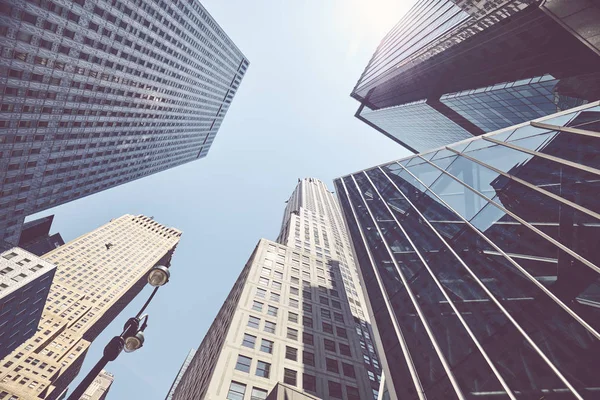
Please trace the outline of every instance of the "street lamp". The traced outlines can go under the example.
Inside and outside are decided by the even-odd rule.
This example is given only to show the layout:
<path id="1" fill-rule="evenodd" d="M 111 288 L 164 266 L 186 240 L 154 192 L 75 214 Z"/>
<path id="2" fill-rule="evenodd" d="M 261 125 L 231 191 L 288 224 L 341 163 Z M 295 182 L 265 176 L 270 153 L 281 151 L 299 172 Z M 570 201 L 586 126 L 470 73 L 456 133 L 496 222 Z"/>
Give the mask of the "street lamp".
<path id="1" fill-rule="evenodd" d="M 158 289 L 169 281 L 170 275 L 169 269 L 165 266 L 157 265 L 152 268 L 148 274 L 148 282 L 154 289 L 148 299 L 142 307 L 135 317 L 129 318 L 125 324 L 121 335 L 113 337 L 106 346 L 104 350 L 103 355 L 98 362 L 74 390 L 70 395 L 67 400 L 79 400 L 87 388 L 110 361 L 114 361 L 122 351 L 129 353 L 137 350 L 143 346 L 144 342 L 144 332 L 148 323 L 148 315 L 143 313 L 155 295 Z"/>

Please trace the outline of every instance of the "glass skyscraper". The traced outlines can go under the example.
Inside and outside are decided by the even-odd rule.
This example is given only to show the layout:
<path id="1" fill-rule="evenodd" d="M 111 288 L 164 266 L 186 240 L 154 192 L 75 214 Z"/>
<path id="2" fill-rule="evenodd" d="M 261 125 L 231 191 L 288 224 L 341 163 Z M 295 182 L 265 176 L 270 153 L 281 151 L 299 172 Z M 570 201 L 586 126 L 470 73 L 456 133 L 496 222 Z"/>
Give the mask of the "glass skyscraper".
<path id="1" fill-rule="evenodd" d="M 600 5 L 586 0 L 540 2 L 532 0 L 419 0 L 401 21 L 385 36 L 351 93 L 361 104 L 355 116 L 415 153 L 548 115 L 600 99 Z"/>
<path id="2" fill-rule="evenodd" d="M 176 0 L 3 0 L 0 4 L 0 238 L 16 245 L 25 216 L 206 156 L 249 64 L 245 57 L 198 1 Z"/>
<path id="3" fill-rule="evenodd" d="M 390 397 L 402 399 L 591 399 L 600 397 L 600 202 L 598 198 L 600 178 L 600 102 L 593 103 L 436 149 L 339 178 L 335 183 L 357 256 Z"/>

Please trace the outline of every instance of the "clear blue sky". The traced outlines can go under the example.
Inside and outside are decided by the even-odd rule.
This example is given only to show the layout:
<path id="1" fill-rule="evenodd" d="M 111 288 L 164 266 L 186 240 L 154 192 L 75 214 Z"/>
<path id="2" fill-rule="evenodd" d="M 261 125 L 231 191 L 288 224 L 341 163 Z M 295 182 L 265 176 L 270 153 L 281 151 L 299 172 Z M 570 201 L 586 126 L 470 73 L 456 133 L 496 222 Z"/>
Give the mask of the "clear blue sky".
<path id="1" fill-rule="evenodd" d="M 135 353 L 123 354 L 106 369 L 115 374 L 115 382 L 108 398 L 114 400 L 158 400 L 164 398 L 189 349 L 198 346 L 257 242 L 262 237 L 274 240 L 277 236 L 286 200 L 300 177 L 316 177 L 325 181 L 332 189 L 332 180 L 339 176 L 408 155 L 403 148 L 354 118 L 358 104 L 349 94 L 382 37 L 404 14 L 413 0 L 202 0 L 203 4 L 252 63 L 206 158 L 72 202 L 41 214 L 55 213 L 54 229 L 68 241 L 126 213 L 154 216 L 157 222 L 182 229 L 183 235 L 173 260 L 171 282 L 159 291 L 148 311 L 150 315 L 145 347 Z M 124 321 L 135 314 L 151 290 L 147 287 L 92 345 L 76 384 L 100 357 L 103 347 L 113 335 L 120 333 Z"/>

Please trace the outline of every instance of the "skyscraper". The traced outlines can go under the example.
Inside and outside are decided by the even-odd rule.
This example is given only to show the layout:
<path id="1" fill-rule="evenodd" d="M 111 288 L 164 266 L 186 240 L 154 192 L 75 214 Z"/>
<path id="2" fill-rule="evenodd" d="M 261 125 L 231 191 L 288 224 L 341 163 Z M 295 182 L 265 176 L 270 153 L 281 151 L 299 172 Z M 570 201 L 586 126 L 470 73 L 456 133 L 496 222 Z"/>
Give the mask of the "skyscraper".
<path id="1" fill-rule="evenodd" d="M 600 98 L 600 5 L 589 0 L 549 1 L 525 0 L 418 0 L 414 6 L 384 38 L 351 93 L 361 104 L 355 116 L 416 153 L 565 110 Z"/>
<path id="2" fill-rule="evenodd" d="M 171 400 L 175 391 L 175 390 L 179 384 L 183 375 L 187 369 L 196 352 L 196 350 L 195 349 L 191 349 L 185 359 L 167 395 L 166 400 Z"/>
<path id="3" fill-rule="evenodd" d="M 40 1 L 28 0 L 5 0 L 0 6 L 0 238 L 16 245 L 25 216 L 206 156 L 249 64 L 245 57 L 198 1 L 132 0 L 101 1 L 95 0 Z"/>
<path id="4" fill-rule="evenodd" d="M 79 372 L 89 345 L 98 335 L 145 286 L 147 272 L 157 264 L 168 265 L 182 233 L 176 229 L 166 227 L 145 216 L 124 215 L 93 231 L 73 240 L 45 255 L 43 259 L 56 265 L 56 272 L 37 333 L 0 362 L 0 398 L 12 395 L 21 400 L 56 399 Z"/>
<path id="5" fill-rule="evenodd" d="M 80 400 L 105 400 L 107 396 L 111 386 L 114 380 L 114 375 L 104 370 L 102 370 L 86 390 L 82 396 L 81 396 Z"/>
<path id="6" fill-rule="evenodd" d="M 600 101 L 346 176 L 334 181 L 354 244 L 381 355 L 387 387 L 392 398 L 494 399 L 498 398 L 577 399 L 597 398 L 600 387 L 597 371 L 600 367 L 600 252 L 598 184 L 600 180 Z"/>
<path id="7" fill-rule="evenodd" d="M 271 391 L 274 399 L 284 393 L 298 391 L 324 399 L 370 400 L 376 397 L 380 372 L 379 362 L 372 343 L 372 337 L 362 294 L 358 289 L 357 272 L 339 206 L 324 184 L 315 178 L 301 179 L 288 202 L 277 242 L 261 239 L 195 354 L 173 395 L 173 400 L 194 399 L 265 399 Z"/>
<path id="8" fill-rule="evenodd" d="M 40 258 L 20 248 L 13 248 L 0 254 L 0 359 L 6 356 L 25 341 L 35 334 L 50 288 L 55 271 L 55 266 L 51 263 Z"/>

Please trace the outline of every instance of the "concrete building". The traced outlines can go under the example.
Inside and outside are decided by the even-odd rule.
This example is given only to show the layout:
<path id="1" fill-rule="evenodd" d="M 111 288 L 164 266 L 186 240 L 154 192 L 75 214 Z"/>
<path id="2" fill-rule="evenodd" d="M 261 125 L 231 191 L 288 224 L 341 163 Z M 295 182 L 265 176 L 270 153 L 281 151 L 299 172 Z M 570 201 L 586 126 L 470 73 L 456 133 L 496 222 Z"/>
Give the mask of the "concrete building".
<path id="1" fill-rule="evenodd" d="M 91 232 L 77 238 L 43 256 L 44 260 L 56 265 L 56 272 L 37 333 L 0 362 L 0 398 L 13 396 L 20 400 L 55 399 L 62 393 L 78 373 L 90 344 L 98 335 L 145 286 L 148 271 L 157 264 L 169 266 L 170 260 L 181 235 L 177 229 L 166 227 L 145 216 L 124 215 Z"/>
<path id="2" fill-rule="evenodd" d="M 376 399 L 381 371 L 378 358 L 372 343 L 372 334 L 363 297 L 359 287 L 356 267 L 340 210 L 332 194 L 320 180 L 309 178 L 300 180 L 287 205 L 277 242 L 261 239 L 203 340 L 173 395 L 174 400 L 195 399 L 265 400 L 271 391 L 276 398 L 286 390 L 275 388 L 279 382 L 303 393 L 309 398 L 361 400 Z"/>
<path id="3" fill-rule="evenodd" d="M 246 58 L 198 1 L 132 0 L 5 0 L 0 5 L 0 176 L 0 238 L 16 246 L 24 219 L 28 215 L 206 156 L 249 64 Z"/>
<path id="4" fill-rule="evenodd" d="M 195 349 L 191 349 L 183 363 L 172 385 L 166 398 L 166 400 L 171 400 L 176 389 L 183 376 L 183 375 L 189 366 L 196 352 L 196 350 Z"/>
<path id="5" fill-rule="evenodd" d="M 38 256 L 42 256 L 47 253 L 65 244 L 65 243 L 60 233 L 50 234 L 51 226 L 55 215 L 50 215 L 25 223 L 21 232 L 18 246 Z"/>
<path id="6" fill-rule="evenodd" d="M 355 116 L 415 153 L 548 115 L 600 99 L 600 6 L 598 2 L 587 0 L 419 0 L 383 39 L 350 95 L 362 103 Z"/>
<path id="7" fill-rule="evenodd" d="M 55 265 L 20 248 L 13 248 L 0 254 L 0 357 L 5 357 L 20 345 L 35 334 L 50 288 L 55 271 Z"/>
<path id="8" fill-rule="evenodd" d="M 108 392 L 114 380 L 114 375 L 104 370 L 102 370 L 86 390 L 82 396 L 81 396 L 80 400 L 105 400 L 108 394 Z"/>
<path id="9" fill-rule="evenodd" d="M 600 388 L 600 320 L 598 312 L 600 305 L 600 202 L 597 197 L 600 174 L 600 101 L 345 176 L 334 181 L 356 252 L 384 370 L 385 382 L 391 399 L 585 399 L 597 398 Z"/>

